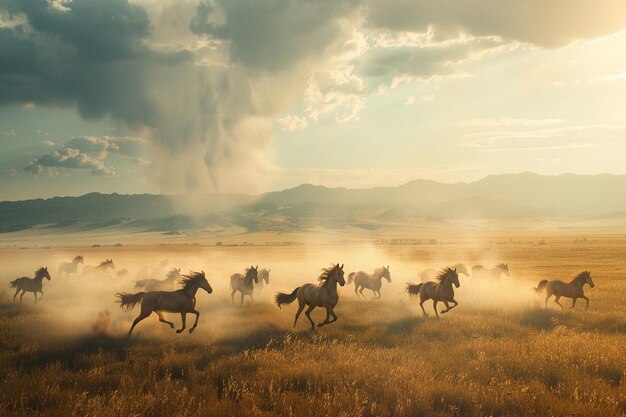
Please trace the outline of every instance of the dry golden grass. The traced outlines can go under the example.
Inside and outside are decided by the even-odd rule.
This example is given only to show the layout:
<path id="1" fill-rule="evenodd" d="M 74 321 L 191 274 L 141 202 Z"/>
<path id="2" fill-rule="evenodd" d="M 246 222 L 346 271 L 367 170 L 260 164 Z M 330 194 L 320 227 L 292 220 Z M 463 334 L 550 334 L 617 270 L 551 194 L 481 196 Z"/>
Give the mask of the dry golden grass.
<path id="1" fill-rule="evenodd" d="M 406 247 L 378 247 L 377 252 L 391 264 L 394 283 L 383 287 L 383 300 L 358 302 L 347 287 L 342 290 L 337 323 L 311 334 L 303 321 L 295 332 L 289 329 L 295 312 L 293 305 L 282 312 L 268 302 L 270 292 L 293 288 L 293 281 L 277 277 L 255 305 L 231 306 L 222 286 L 215 283 L 216 294 L 198 296 L 202 315 L 197 333 L 176 335 L 153 317 L 140 324 L 138 336 L 128 341 L 121 335 L 134 315 L 121 313 L 109 302 L 112 335 L 89 334 L 89 326 L 99 314 L 100 304 L 84 320 L 68 320 L 68 313 L 56 315 L 63 299 L 50 282 L 50 293 L 37 308 L 4 306 L 0 311 L 0 415 L 85 416 L 225 416 L 323 416 L 623 416 L 626 412 L 626 278 L 622 272 L 626 245 L 622 237 L 596 237 L 585 242 L 574 242 L 573 238 L 556 238 L 538 246 L 535 239 L 495 238 L 491 244 L 473 245 L 458 244 Z M 458 308 L 439 320 L 421 317 L 415 301 L 397 293 L 406 278 L 393 270 L 410 270 L 411 264 L 426 259 L 433 264 L 462 260 L 471 264 L 489 253 L 511 263 L 514 277 L 481 299 L 470 280 L 462 281 Z M 540 278 L 565 278 L 582 269 L 591 269 L 597 288 L 586 290 L 592 302 L 587 313 L 581 304 L 571 312 L 539 308 L 524 289 Z M 263 255 L 275 261 L 298 263 L 298 249 L 283 250 L 278 257 L 269 247 Z M 360 248 L 332 248 L 333 255 L 346 251 L 355 260 Z M 318 258 L 323 249 L 311 249 L 307 256 Z M 104 314 L 97 329 L 109 328 Z M 228 256 L 203 254 L 206 260 Z M 319 320 L 321 311 L 313 314 Z"/>

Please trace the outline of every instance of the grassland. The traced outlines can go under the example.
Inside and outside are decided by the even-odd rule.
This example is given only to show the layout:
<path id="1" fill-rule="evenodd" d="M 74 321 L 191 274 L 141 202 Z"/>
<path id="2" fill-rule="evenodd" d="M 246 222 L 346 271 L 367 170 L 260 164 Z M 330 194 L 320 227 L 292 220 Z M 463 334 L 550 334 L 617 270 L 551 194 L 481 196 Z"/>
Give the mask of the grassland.
<path id="1" fill-rule="evenodd" d="M 0 311 L 0 415 L 83 416 L 226 416 L 533 416 L 623 416 L 626 412 L 626 275 L 623 268 L 626 240 L 624 236 L 557 236 L 545 238 L 525 236 L 494 236 L 477 243 L 443 242 L 439 245 L 311 248 L 84 248 L 90 259 L 112 253 L 119 268 L 139 258 L 168 256 L 189 262 L 189 266 L 216 265 L 209 274 L 216 293 L 197 297 L 202 315 L 197 333 L 177 335 L 153 317 L 139 325 L 137 337 L 128 340 L 122 336 L 134 314 L 116 311 L 109 294 L 130 285 L 121 280 L 84 283 L 75 278 L 47 283 L 46 296 L 38 306 L 9 306 L 6 293 Z M 393 284 L 383 287 L 383 300 L 357 301 L 348 287 L 342 289 L 337 323 L 311 334 L 304 323 L 292 331 L 293 306 L 281 311 L 269 303 L 270 293 L 314 278 L 298 271 L 313 271 L 334 259 L 359 267 L 387 260 L 392 269 Z M 507 260 L 512 270 L 511 278 L 491 286 L 461 279 L 458 308 L 439 320 L 421 317 L 415 302 L 400 293 L 403 284 L 421 266 L 463 261 L 470 265 L 483 259 Z M 590 269 L 597 287 L 585 290 L 592 301 L 586 313 L 581 303 L 573 310 L 542 309 L 528 287 L 539 278 L 566 278 L 584 269 Z M 276 273 L 271 284 L 253 305 L 232 306 L 225 285 L 217 277 L 254 256 L 266 261 Z M 23 264 L 33 258 L 54 260 L 67 255 L 60 249 L 23 250 L 5 249 L 0 252 L 4 265 Z M 104 308 L 111 310 L 94 333 L 90 327 Z"/>

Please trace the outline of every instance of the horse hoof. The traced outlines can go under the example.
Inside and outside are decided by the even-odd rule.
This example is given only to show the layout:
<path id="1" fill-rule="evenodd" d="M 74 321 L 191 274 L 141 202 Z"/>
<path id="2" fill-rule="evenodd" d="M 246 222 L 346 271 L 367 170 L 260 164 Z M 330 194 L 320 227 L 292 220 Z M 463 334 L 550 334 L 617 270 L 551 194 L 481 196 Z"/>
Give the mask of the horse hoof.
<path id="1" fill-rule="evenodd" d="M 177 332 L 178 334 L 182 332 L 183 330 L 184 329 L 180 329 L 176 330 L 176 334 Z"/>
<path id="2" fill-rule="evenodd" d="M 194 328 L 189 329 L 189 332 L 190 334 L 193 333 L 194 329 L 195 331 L 195 326 Z"/>

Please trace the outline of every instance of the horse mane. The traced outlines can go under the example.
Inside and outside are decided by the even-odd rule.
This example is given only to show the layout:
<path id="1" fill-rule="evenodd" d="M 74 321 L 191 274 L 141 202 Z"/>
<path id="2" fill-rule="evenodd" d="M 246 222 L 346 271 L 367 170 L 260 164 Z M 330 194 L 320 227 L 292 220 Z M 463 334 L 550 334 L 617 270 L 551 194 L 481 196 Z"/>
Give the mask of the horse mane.
<path id="1" fill-rule="evenodd" d="M 331 266 L 326 268 L 322 268 L 322 272 L 318 279 L 320 282 L 324 282 L 328 280 L 333 271 L 337 269 L 339 265 L 332 265 L 331 263 Z"/>
<path id="2" fill-rule="evenodd" d="M 454 272 L 452 268 L 448 267 L 444 267 L 446 268 L 442 268 L 441 271 L 438 272 L 436 276 L 436 279 L 442 282 L 443 282 L 449 272 Z"/>
<path id="3" fill-rule="evenodd" d="M 577 281 L 586 279 L 586 276 L 589 275 L 589 271 L 584 271 L 580 273 L 571 280 L 570 283 L 576 283 Z"/>
<path id="4" fill-rule="evenodd" d="M 174 279 L 178 276 L 180 276 L 180 273 L 178 269 L 173 267 L 170 271 L 168 271 L 166 275 L 166 279 L 170 280 Z"/>
<path id="5" fill-rule="evenodd" d="M 44 275 L 47 271 L 48 270 L 44 267 L 40 267 L 35 273 L 35 277 L 37 277 L 44 276 Z"/>
<path id="6" fill-rule="evenodd" d="M 186 289 L 190 287 L 198 284 L 202 279 L 206 279 L 205 276 L 204 272 L 198 272 L 190 271 L 190 275 L 182 275 L 182 277 L 179 281 L 183 288 L 184 289 Z"/>

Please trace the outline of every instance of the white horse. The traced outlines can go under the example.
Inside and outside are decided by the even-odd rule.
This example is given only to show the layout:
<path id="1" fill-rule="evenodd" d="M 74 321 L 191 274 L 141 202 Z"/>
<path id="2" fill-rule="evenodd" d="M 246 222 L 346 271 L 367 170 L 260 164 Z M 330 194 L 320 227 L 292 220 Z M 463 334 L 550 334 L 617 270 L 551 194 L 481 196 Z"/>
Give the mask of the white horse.
<path id="1" fill-rule="evenodd" d="M 64 273 L 69 277 L 70 274 L 77 274 L 78 270 L 78 265 L 84 263 L 83 256 L 79 255 L 74 258 L 71 262 L 62 261 L 59 265 L 58 272 L 59 278 Z"/>
<path id="2" fill-rule="evenodd" d="M 234 304 L 234 295 L 238 290 L 241 294 L 241 304 L 243 304 L 245 294 L 249 296 L 253 302 L 253 289 L 254 283 L 258 284 L 259 281 L 258 276 L 258 264 L 256 267 L 252 266 L 245 270 L 245 275 L 239 273 L 231 275 L 230 280 L 230 286 L 232 291 L 231 298 Z"/>
<path id="3" fill-rule="evenodd" d="M 391 284 L 390 270 L 389 272 L 389 265 L 376 269 L 373 274 L 369 274 L 363 271 L 353 272 L 349 274 L 347 283 L 350 284 L 353 280 L 355 284 L 355 293 L 359 299 L 359 295 L 365 297 L 363 290 L 367 288 L 373 292 L 378 300 L 381 296 L 380 289 L 382 286 L 382 278 L 385 278 Z"/>

